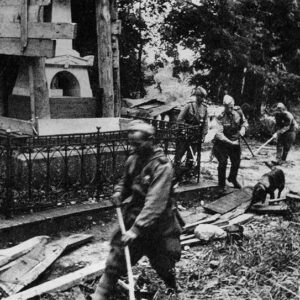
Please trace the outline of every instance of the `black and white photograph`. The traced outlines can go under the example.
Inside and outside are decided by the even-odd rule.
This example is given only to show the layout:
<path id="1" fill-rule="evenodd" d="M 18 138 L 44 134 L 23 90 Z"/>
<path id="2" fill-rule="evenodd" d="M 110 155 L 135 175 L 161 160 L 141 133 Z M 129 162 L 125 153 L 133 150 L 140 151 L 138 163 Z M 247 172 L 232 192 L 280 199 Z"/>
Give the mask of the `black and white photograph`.
<path id="1" fill-rule="evenodd" d="M 300 299 L 300 71 L 300 0 L 0 0 L 0 299 L 7 300 L 293 300 Z"/>

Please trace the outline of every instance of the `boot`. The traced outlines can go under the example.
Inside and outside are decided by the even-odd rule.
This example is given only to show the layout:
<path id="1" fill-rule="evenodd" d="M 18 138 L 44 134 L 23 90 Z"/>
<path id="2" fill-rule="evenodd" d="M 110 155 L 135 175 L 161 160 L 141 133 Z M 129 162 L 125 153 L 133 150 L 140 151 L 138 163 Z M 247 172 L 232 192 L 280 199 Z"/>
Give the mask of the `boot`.
<path id="1" fill-rule="evenodd" d="M 233 179 L 233 178 L 228 177 L 228 181 L 232 183 L 234 187 L 234 188 L 239 189 L 243 188 L 242 187 L 239 182 L 238 182 L 236 178 Z"/>
<path id="2" fill-rule="evenodd" d="M 89 296 L 89 300 L 108 300 L 108 296 L 109 294 L 107 290 L 106 289 L 101 287 L 102 286 L 97 286 L 97 287 L 94 293 Z"/>
<path id="3" fill-rule="evenodd" d="M 112 277 L 104 273 L 100 279 L 100 280 L 96 289 L 94 293 L 90 295 L 90 299 L 93 300 L 107 300 L 111 290 L 113 289 L 116 283 L 116 280 L 112 279 L 115 277 Z"/>

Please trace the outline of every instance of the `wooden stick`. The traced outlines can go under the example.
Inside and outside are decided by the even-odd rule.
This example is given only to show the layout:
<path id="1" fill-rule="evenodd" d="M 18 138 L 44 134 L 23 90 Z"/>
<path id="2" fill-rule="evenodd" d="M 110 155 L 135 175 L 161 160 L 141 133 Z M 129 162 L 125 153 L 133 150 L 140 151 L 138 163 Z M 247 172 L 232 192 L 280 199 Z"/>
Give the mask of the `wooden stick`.
<path id="1" fill-rule="evenodd" d="M 258 154 L 262 148 L 263 148 L 271 142 L 274 138 L 273 136 L 261 146 L 254 152 L 254 156 Z"/>
<path id="2" fill-rule="evenodd" d="M 125 255 L 127 268 L 129 287 L 129 296 L 130 300 L 135 300 L 134 289 L 134 282 L 132 270 L 131 260 L 130 256 L 129 247 L 127 246 L 126 245 L 124 249 Z M 119 223 L 122 234 L 126 234 L 126 230 L 123 218 L 122 212 L 120 207 L 117 207 L 116 209 Z"/>

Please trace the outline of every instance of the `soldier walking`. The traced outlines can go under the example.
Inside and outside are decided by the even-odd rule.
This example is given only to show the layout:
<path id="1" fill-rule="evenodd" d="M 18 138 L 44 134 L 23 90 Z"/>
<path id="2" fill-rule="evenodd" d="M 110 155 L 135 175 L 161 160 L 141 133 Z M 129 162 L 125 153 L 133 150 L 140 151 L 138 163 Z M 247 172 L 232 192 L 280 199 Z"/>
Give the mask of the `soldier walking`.
<path id="1" fill-rule="evenodd" d="M 189 148 L 191 146 L 193 153 L 197 153 L 198 148 L 204 140 L 206 135 L 208 131 L 208 118 L 207 105 L 204 101 L 207 95 L 206 89 L 199 87 L 193 91 L 192 96 L 196 96 L 196 101 L 187 103 L 182 110 L 179 115 L 177 120 L 178 124 L 185 124 L 193 126 L 201 126 L 200 132 L 196 132 L 194 138 L 189 140 L 181 140 L 177 145 L 175 160 L 176 167 L 178 167 L 185 152 L 187 151 L 186 167 L 191 168 L 193 165 L 193 156 Z"/>
<path id="2" fill-rule="evenodd" d="M 275 126 L 276 132 L 272 137 L 277 138 L 276 161 L 273 161 L 273 164 L 280 165 L 286 161 L 289 152 L 296 138 L 296 132 L 298 128 L 298 125 L 293 115 L 288 110 L 287 112 L 286 106 L 282 103 L 278 103 L 276 107 L 275 116 L 276 125 Z"/>
<path id="3" fill-rule="evenodd" d="M 217 159 L 219 163 L 218 168 L 218 184 L 221 188 L 225 188 L 226 182 L 226 170 L 228 158 L 230 159 L 231 163 L 231 168 L 229 176 L 228 181 L 232 183 L 235 188 L 241 188 L 241 186 L 237 180 L 238 171 L 240 164 L 241 158 L 241 154 L 240 137 L 244 137 L 247 127 L 248 129 L 248 123 L 240 107 L 234 105 L 234 100 L 230 95 L 225 95 L 223 100 L 224 110 L 222 114 L 217 117 L 219 128 L 215 136 L 213 149 L 213 153 Z"/>
<path id="4" fill-rule="evenodd" d="M 124 250 L 124 246 L 128 245 L 130 250 L 132 265 L 136 264 L 141 257 L 145 255 L 149 258 L 151 264 L 158 274 L 164 281 L 167 287 L 175 291 L 177 287 L 175 275 L 175 264 L 180 258 L 181 253 L 180 236 L 181 228 L 177 219 L 170 196 L 173 173 L 171 164 L 168 159 L 160 148 L 156 148 L 153 143 L 154 133 L 154 128 L 150 125 L 138 120 L 130 122 L 129 129 L 129 140 L 133 148 L 133 152 L 129 157 L 125 165 L 124 175 L 115 190 L 112 201 L 116 205 L 126 202 L 124 213 L 124 219 L 127 232 L 122 236 L 120 228 L 113 234 L 111 242 L 111 249 L 107 259 L 105 271 L 100 280 L 95 293 L 91 295 L 91 299 L 96 300 L 106 300 L 111 292 L 115 287 L 117 281 L 122 275 L 126 274 L 126 266 Z"/>

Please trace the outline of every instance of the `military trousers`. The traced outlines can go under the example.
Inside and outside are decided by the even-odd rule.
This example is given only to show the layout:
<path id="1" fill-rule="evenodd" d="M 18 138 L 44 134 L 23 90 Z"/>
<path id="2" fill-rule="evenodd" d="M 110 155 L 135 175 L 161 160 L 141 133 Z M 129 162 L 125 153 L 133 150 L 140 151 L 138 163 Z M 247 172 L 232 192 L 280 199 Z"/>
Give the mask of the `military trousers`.
<path id="1" fill-rule="evenodd" d="M 213 154 L 217 159 L 219 163 L 218 166 L 218 182 L 219 186 L 224 187 L 225 187 L 226 181 L 226 170 L 228 161 L 228 157 L 229 158 L 231 162 L 231 166 L 230 173 L 228 179 L 232 180 L 230 181 L 234 181 L 237 179 L 238 171 L 240 165 L 241 159 L 241 149 L 240 145 L 231 145 L 221 141 L 216 140 L 214 144 L 213 149 Z"/>
<path id="2" fill-rule="evenodd" d="M 290 131 L 279 135 L 278 137 L 277 144 L 276 159 L 279 161 L 286 161 L 287 157 L 288 154 L 292 146 L 295 141 L 296 137 L 296 132 L 294 131 Z"/>
<path id="3" fill-rule="evenodd" d="M 143 237 L 135 239 L 129 246 L 132 265 L 135 265 L 144 255 L 148 257 L 151 265 L 155 269 L 157 273 L 164 281 L 166 285 L 170 288 L 176 289 L 175 268 L 175 263 L 180 260 L 181 252 L 181 247 L 179 235 L 177 236 Z M 126 263 L 124 251 L 124 248 L 121 241 L 121 232 L 117 231 L 113 236 L 111 243 L 111 248 L 106 262 L 106 266 L 104 276 L 106 279 L 103 288 L 112 291 L 120 276 L 126 275 Z M 100 284 L 101 286 L 101 279 Z"/>

